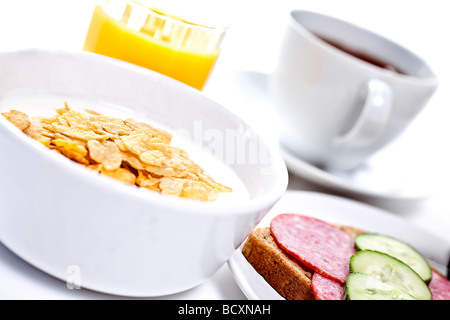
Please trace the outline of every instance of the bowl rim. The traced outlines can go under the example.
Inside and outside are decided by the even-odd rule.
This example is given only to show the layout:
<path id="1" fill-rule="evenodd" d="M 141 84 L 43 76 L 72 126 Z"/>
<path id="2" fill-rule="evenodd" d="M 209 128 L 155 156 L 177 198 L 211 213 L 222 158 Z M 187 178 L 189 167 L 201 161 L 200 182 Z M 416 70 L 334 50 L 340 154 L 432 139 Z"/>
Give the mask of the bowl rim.
<path id="1" fill-rule="evenodd" d="M 178 209 L 182 207 L 186 211 L 201 215 L 206 214 L 210 215 L 212 210 L 223 214 L 246 214 L 250 210 L 267 208 L 275 204 L 286 191 L 288 184 L 288 171 L 278 146 L 270 144 L 251 126 L 243 119 L 230 110 L 207 96 L 200 91 L 176 80 L 148 69 L 126 62 L 117 59 L 82 51 L 78 52 L 48 49 L 38 49 L 34 48 L 0 52 L 0 61 L 5 56 L 25 54 L 57 55 L 64 55 L 68 57 L 86 59 L 101 63 L 111 64 L 129 71 L 142 73 L 150 77 L 157 77 L 162 82 L 175 84 L 185 88 L 183 90 L 207 100 L 211 104 L 239 120 L 255 135 L 260 139 L 262 146 L 268 150 L 273 168 L 273 173 L 276 177 L 275 182 L 266 193 L 251 199 L 226 202 L 203 202 L 171 196 L 165 196 L 149 190 L 142 190 L 138 187 L 126 184 L 113 178 L 101 175 L 92 170 L 65 157 L 53 152 L 43 145 L 30 138 L 1 115 L 0 117 L 0 130 L 7 134 L 6 139 L 12 139 L 16 145 L 33 152 L 65 170 L 69 170 L 80 176 L 95 188 L 108 188 L 112 192 L 134 197 L 142 201 L 156 202 L 170 209 Z"/>

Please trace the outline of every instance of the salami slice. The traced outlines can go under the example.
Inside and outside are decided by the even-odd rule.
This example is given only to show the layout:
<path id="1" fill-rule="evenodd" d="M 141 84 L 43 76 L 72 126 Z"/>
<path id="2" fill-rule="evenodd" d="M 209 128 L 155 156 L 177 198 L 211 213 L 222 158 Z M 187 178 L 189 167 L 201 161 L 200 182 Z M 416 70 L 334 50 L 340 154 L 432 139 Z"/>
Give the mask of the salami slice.
<path id="1" fill-rule="evenodd" d="M 344 285 L 333 280 L 327 278 L 316 272 L 313 276 L 311 285 L 314 296 L 317 300 L 343 300 L 344 292 Z"/>
<path id="2" fill-rule="evenodd" d="M 433 298 L 433 300 L 450 300 L 450 281 L 448 280 L 437 272 L 433 271 L 432 274 L 432 278 L 429 284 L 429 288 L 432 294 Z"/>
<path id="3" fill-rule="evenodd" d="M 349 274 L 349 259 L 355 253 L 353 237 L 339 228 L 320 220 L 313 218 L 296 214 L 282 214 L 272 219 L 270 228 L 272 235 L 279 246 L 289 254 L 314 271 L 340 283 L 344 284 L 346 279 Z"/>

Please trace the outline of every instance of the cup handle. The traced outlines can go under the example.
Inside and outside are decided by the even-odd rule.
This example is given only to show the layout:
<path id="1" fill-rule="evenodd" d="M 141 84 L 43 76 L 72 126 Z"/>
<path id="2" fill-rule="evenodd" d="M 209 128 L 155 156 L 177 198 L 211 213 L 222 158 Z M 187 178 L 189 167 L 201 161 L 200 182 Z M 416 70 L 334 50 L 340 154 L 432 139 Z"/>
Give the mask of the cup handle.
<path id="1" fill-rule="evenodd" d="M 358 148 L 370 145 L 377 140 L 384 130 L 389 119 L 392 105 L 392 91 L 389 85 L 382 81 L 378 80 L 372 80 L 368 83 L 366 100 L 360 115 L 351 129 L 346 133 L 340 136 L 335 139 L 335 146 L 341 148 Z"/>

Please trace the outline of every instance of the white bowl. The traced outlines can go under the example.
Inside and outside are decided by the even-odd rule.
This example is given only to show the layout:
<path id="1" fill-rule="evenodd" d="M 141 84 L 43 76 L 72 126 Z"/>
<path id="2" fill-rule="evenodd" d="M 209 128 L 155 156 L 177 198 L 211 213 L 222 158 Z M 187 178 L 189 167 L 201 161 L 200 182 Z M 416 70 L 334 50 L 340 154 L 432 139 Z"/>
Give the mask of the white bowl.
<path id="1" fill-rule="evenodd" d="M 287 188 L 287 170 L 277 148 L 258 142 L 258 153 L 264 155 L 264 161 L 243 161 L 227 164 L 245 185 L 249 193 L 249 199 L 232 202 L 204 203 L 170 197 L 123 184 L 97 174 L 49 150 L 26 136 L 1 116 L 0 118 L 0 240 L 15 253 L 36 267 L 68 283 L 80 284 L 84 288 L 112 294 L 139 297 L 157 296 L 175 293 L 194 287 L 215 273 L 231 256 L 250 232 L 278 200 Z M 62 99 L 81 98 L 94 104 L 119 106 L 139 117 L 152 119 L 172 129 L 193 130 L 193 123 L 201 123 L 203 129 L 225 134 L 229 130 L 245 130 L 245 135 L 238 135 L 238 140 L 255 142 L 259 137 L 245 122 L 198 91 L 176 81 L 146 69 L 112 59 L 87 53 L 35 50 L 0 53 L 0 102 L 16 96 L 52 94 Z M 237 144 L 234 149 L 224 151 L 237 152 Z"/>

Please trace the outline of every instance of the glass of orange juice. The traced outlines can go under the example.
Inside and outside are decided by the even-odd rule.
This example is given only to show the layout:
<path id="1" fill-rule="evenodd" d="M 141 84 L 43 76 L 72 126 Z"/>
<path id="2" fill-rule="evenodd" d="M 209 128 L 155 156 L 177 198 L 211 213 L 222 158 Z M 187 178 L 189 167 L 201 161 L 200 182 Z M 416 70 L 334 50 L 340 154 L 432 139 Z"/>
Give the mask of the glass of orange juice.
<path id="1" fill-rule="evenodd" d="M 154 7 L 150 4 L 132 0 L 100 0 L 95 7 L 84 45 L 84 50 L 122 60 L 151 69 L 185 83 L 199 90 L 203 89 L 220 53 L 222 42 L 227 30 L 226 26 L 215 27 L 190 21 L 169 12 L 165 12 L 164 8 Z"/>

